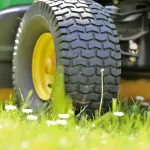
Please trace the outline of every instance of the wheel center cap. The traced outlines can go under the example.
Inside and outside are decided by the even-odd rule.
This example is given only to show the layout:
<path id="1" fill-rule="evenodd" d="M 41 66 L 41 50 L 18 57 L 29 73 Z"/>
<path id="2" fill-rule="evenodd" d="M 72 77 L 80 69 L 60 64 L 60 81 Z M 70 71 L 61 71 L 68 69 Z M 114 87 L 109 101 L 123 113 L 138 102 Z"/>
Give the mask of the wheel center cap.
<path id="1" fill-rule="evenodd" d="M 45 68 L 44 69 L 46 74 L 51 74 L 52 69 L 51 65 L 52 67 L 52 61 L 50 58 L 46 59 L 45 66 Z"/>

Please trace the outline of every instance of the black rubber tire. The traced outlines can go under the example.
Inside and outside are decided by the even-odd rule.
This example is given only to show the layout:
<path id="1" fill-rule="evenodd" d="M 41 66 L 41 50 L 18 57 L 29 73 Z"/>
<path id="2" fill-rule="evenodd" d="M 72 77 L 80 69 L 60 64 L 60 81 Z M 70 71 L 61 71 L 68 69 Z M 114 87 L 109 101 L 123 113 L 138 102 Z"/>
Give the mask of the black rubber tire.
<path id="1" fill-rule="evenodd" d="M 101 5 L 91 0 L 41 0 L 41 1 L 34 3 L 24 16 L 20 25 L 15 42 L 13 58 L 13 84 L 18 100 L 19 106 L 22 102 L 19 89 L 20 88 L 24 97 L 27 97 L 29 89 L 34 89 L 31 76 L 31 62 L 33 50 L 36 41 L 41 34 L 45 32 L 51 32 L 54 40 L 57 58 L 57 65 L 63 65 L 64 69 L 65 87 L 67 95 L 71 97 L 76 108 L 79 109 L 83 106 L 86 106 L 85 112 L 92 113 L 99 108 L 101 93 L 100 69 L 104 68 L 104 98 L 102 107 L 104 111 L 108 111 L 111 106 L 112 98 L 116 98 L 119 87 L 121 70 L 121 58 L 119 40 L 116 28 L 110 16 Z M 38 98 L 35 92 L 34 92 L 30 106 L 36 110 L 42 107 L 46 103 Z"/>

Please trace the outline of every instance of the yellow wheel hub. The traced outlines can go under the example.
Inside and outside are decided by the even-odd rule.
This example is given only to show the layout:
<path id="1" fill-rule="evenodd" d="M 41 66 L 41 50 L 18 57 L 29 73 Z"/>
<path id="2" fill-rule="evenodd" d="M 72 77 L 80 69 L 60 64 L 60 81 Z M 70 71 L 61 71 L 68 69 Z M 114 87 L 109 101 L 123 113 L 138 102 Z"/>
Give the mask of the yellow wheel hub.
<path id="1" fill-rule="evenodd" d="M 51 34 L 49 33 L 45 33 L 41 35 L 37 41 L 35 46 L 32 58 L 32 78 L 34 87 L 37 94 L 42 100 L 49 100 L 50 97 L 52 92 L 52 86 L 54 82 L 54 80 L 56 69 L 56 60 L 55 49 L 53 39 Z"/>

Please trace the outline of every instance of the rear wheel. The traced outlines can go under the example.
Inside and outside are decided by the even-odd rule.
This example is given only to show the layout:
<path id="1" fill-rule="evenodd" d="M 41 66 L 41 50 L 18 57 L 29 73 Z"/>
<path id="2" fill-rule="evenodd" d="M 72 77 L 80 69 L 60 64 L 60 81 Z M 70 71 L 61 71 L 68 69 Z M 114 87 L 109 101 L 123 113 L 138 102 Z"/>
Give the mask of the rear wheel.
<path id="1" fill-rule="evenodd" d="M 57 70 L 58 66 L 63 66 L 64 70 L 64 83 L 66 94 L 72 98 L 73 103 L 78 111 L 85 106 L 85 112 L 92 113 L 99 108 L 102 84 L 100 80 L 101 75 L 100 72 L 103 67 L 104 69 L 104 92 L 103 94 L 104 98 L 102 107 L 104 112 L 109 110 L 111 107 L 112 98 L 116 98 L 119 87 L 120 77 L 121 58 L 119 42 L 115 25 L 109 15 L 102 6 L 91 0 L 86 1 L 86 0 L 81 1 L 79 0 L 70 1 L 66 0 L 57 0 L 53 1 L 49 0 L 41 0 L 41 1 L 34 3 L 24 16 L 20 25 L 15 42 L 13 57 L 13 83 L 19 105 L 22 105 L 22 100 L 19 88 L 20 89 L 24 98 L 27 97 L 29 90 L 33 89 L 33 94 L 28 105 L 30 107 L 39 112 L 48 99 L 49 100 L 53 91 L 50 85 L 55 84 L 55 73 Z"/>

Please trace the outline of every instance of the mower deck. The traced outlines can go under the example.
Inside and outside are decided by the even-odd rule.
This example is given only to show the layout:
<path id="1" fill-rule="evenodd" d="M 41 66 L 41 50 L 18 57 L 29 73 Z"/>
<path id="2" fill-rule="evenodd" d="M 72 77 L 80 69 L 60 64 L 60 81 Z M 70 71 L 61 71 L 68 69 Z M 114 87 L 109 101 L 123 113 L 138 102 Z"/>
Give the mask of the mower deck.
<path id="1" fill-rule="evenodd" d="M 14 95 L 14 93 L 13 89 L 9 88 L 1 88 L 0 91 L 0 102 L 3 101 L 1 102 L 8 100 L 10 100 L 10 97 Z"/>
<path id="2" fill-rule="evenodd" d="M 118 95 L 120 100 L 129 99 L 129 102 L 131 99 L 132 101 L 131 96 L 134 100 L 136 96 L 140 96 L 144 97 L 144 101 L 149 102 L 150 100 L 150 96 L 149 92 L 150 86 L 150 80 L 146 79 L 132 80 L 130 80 L 122 79 L 121 82 L 119 93 Z M 14 92 L 13 89 L 9 88 L 0 88 L 0 100 L 3 101 L 8 100 L 10 99 L 10 95 L 14 96 Z"/>

